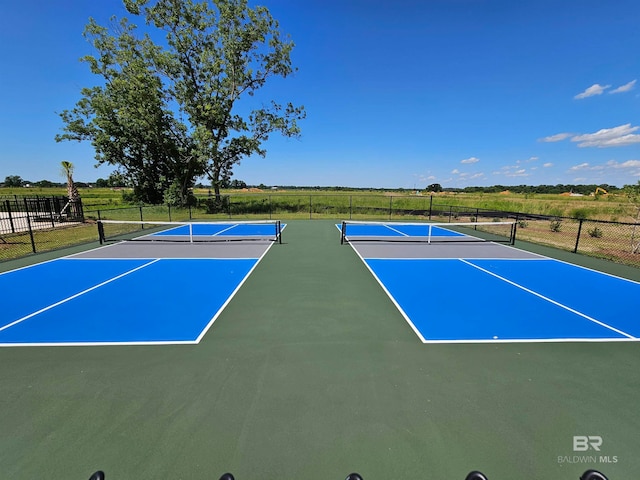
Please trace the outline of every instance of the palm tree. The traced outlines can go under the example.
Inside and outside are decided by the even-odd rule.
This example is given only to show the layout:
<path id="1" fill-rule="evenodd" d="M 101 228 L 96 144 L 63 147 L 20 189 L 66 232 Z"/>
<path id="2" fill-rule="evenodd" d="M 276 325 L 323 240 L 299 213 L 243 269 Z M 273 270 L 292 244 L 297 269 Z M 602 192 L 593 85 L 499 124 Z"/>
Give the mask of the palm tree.
<path id="1" fill-rule="evenodd" d="M 63 175 L 65 175 L 67 180 L 67 191 L 68 201 L 64 208 L 59 213 L 64 214 L 67 209 L 72 205 L 78 205 L 80 202 L 80 195 L 78 190 L 73 180 L 72 174 L 73 174 L 74 167 L 72 163 L 68 161 L 62 161 L 61 164 Z M 67 212 L 72 214 L 75 212 Z"/>

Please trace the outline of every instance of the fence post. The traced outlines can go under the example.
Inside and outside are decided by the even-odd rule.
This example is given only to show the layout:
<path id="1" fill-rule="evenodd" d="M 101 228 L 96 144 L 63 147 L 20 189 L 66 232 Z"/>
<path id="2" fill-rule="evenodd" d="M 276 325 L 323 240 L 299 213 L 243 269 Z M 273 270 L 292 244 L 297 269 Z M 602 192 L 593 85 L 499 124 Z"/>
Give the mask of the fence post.
<path id="1" fill-rule="evenodd" d="M 271 221 L 272 217 L 272 203 L 271 194 L 268 195 L 269 214 L 269 218 Z"/>
<path id="2" fill-rule="evenodd" d="M 352 217 L 352 195 L 350 195 L 349 198 L 349 218 L 351 221 Z"/>
<path id="3" fill-rule="evenodd" d="M 168 208 L 168 214 L 169 222 L 173 221 L 172 220 L 171 213 L 171 205 L 169 204 L 167 204 Z"/>
<path id="4" fill-rule="evenodd" d="M 573 253 L 577 253 L 578 247 L 579 242 L 582 228 L 583 223 L 583 219 L 580 219 L 579 222 L 579 226 L 576 241 Z"/>
<path id="5" fill-rule="evenodd" d="M 9 221 L 11 228 L 11 233 L 15 233 L 15 227 L 13 222 L 12 213 L 9 200 L 6 200 L 6 208 L 8 215 Z"/>
<path id="6" fill-rule="evenodd" d="M 47 198 L 46 201 L 46 205 L 49 215 L 49 220 L 50 218 L 52 228 L 55 228 L 55 221 L 53 213 L 53 209 L 54 207 L 52 199 Z"/>
<path id="7" fill-rule="evenodd" d="M 36 247 L 34 238 L 33 233 L 30 217 L 28 209 L 28 204 L 26 199 L 26 197 L 24 201 L 25 205 L 26 215 L 31 244 L 33 253 L 36 253 Z"/>
<path id="8" fill-rule="evenodd" d="M 309 218 L 311 221 L 312 217 L 312 195 L 309 195 Z"/>
<path id="9" fill-rule="evenodd" d="M 393 219 L 392 218 L 392 208 L 393 196 L 392 194 L 389 198 L 389 220 Z"/>
<path id="10" fill-rule="evenodd" d="M 433 199 L 433 195 L 430 195 L 429 213 L 429 215 L 428 217 L 430 221 L 432 218 L 432 209 Z"/>

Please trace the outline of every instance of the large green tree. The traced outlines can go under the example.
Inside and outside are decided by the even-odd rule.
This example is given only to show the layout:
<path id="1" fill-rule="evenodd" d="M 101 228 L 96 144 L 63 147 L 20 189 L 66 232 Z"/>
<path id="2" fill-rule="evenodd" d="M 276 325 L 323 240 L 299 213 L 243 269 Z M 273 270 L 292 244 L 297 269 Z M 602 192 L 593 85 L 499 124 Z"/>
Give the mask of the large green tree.
<path id="1" fill-rule="evenodd" d="M 97 162 L 117 165 L 128 178 L 150 201 L 167 192 L 186 192 L 198 176 L 206 173 L 219 197 L 220 186 L 229 181 L 234 166 L 243 158 L 255 154 L 266 155 L 263 144 L 274 131 L 287 136 L 298 136 L 300 132 L 297 121 L 305 117 L 304 108 L 272 102 L 252 110 L 243 100 L 248 100 L 274 76 L 286 77 L 294 71 L 290 57 L 294 43 L 280 33 L 278 24 L 265 7 L 250 8 L 245 0 L 216 0 L 197 3 L 190 0 L 124 0 L 127 12 L 147 22 L 148 34 L 141 37 L 127 19 L 120 20 L 111 31 L 91 20 L 85 32 L 99 53 L 98 57 L 85 57 L 92 71 L 105 79 L 105 86 L 82 89 L 82 98 L 73 110 L 62 112 L 65 133 L 56 139 L 90 140 L 95 147 Z"/>
<path id="2" fill-rule="evenodd" d="M 111 28 L 117 32 L 117 36 L 112 35 L 107 28 L 100 26 L 91 19 L 85 30 L 85 35 L 92 43 L 99 54 L 82 58 L 90 65 L 91 72 L 103 78 L 104 85 L 81 89 L 82 97 L 72 110 L 66 110 L 61 113 L 65 133 L 57 136 L 55 140 L 89 140 L 94 147 L 98 164 L 106 163 L 115 166 L 134 188 L 134 195 L 138 200 L 150 203 L 162 203 L 165 192 L 174 184 L 179 186 L 181 198 L 186 198 L 196 176 L 203 174 L 202 163 L 198 161 L 195 144 L 188 132 L 188 127 L 178 120 L 170 105 L 171 98 L 160 73 L 155 66 L 162 51 L 146 36 L 140 39 L 136 35 L 136 27 L 123 18 Z"/>

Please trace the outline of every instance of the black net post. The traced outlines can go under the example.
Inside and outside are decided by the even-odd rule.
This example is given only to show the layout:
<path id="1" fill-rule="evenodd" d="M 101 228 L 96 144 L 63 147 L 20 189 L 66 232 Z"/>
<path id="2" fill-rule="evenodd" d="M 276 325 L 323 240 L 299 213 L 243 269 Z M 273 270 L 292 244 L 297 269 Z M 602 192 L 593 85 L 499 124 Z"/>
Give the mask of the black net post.
<path id="1" fill-rule="evenodd" d="M 98 220 L 97 225 L 98 229 L 99 241 L 101 245 L 105 242 L 104 226 L 102 222 L 103 221 Z"/>
<path id="2" fill-rule="evenodd" d="M 343 221 L 341 227 L 341 244 L 345 244 L 344 243 L 346 239 L 346 223 L 347 222 Z"/>

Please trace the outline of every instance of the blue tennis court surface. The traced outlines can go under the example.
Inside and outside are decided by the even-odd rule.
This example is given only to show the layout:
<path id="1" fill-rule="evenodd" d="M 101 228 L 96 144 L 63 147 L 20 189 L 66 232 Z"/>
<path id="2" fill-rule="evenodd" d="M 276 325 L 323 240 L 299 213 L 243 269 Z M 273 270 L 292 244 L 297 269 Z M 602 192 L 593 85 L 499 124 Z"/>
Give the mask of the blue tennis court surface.
<path id="1" fill-rule="evenodd" d="M 274 233 L 274 225 L 193 225 L 198 235 L 218 235 L 228 232 L 236 238 L 249 237 L 249 242 L 175 243 L 121 242 L 60 259 L 0 274 L 0 291 L 12 292 L 11 297 L 3 300 L 0 316 L 0 346 L 128 344 L 197 344 L 275 241 L 257 241 L 251 237 Z M 190 228 L 181 224 L 178 229 Z M 153 233 L 161 236 L 165 231 Z"/>
<path id="2" fill-rule="evenodd" d="M 425 237 L 429 235 L 445 237 L 458 237 L 463 236 L 462 234 L 448 229 L 441 226 L 434 226 L 430 229 L 428 224 L 421 225 L 411 224 L 396 224 L 390 223 L 385 225 L 367 224 L 350 224 L 348 227 L 348 234 L 351 238 L 358 237 L 413 237 L 420 236 Z"/>
<path id="3" fill-rule="evenodd" d="M 627 280 L 490 242 L 429 244 L 423 243 L 405 244 L 391 241 L 386 243 L 379 238 L 374 241 L 357 241 L 351 245 L 422 341 L 426 343 L 506 342 L 533 341 L 626 341 L 640 339 L 640 322 L 637 313 L 640 283 Z M 352 232 L 368 237 L 373 235 L 395 237 L 399 231 L 407 235 L 421 235 L 419 227 L 412 231 L 396 224 L 390 224 L 390 229 L 377 225 L 370 229 L 365 225 L 351 225 Z M 449 234 L 443 228 L 442 235 Z"/>
<path id="4" fill-rule="evenodd" d="M 275 235 L 275 224 L 235 224 L 231 223 L 227 224 L 193 223 L 191 227 L 191 233 L 189 225 L 182 225 L 154 233 L 150 236 L 158 237 L 171 236 L 188 236 L 190 233 L 195 236 L 220 236 L 218 237 L 239 236 L 246 237 Z"/>
<path id="5" fill-rule="evenodd" d="M 94 344 L 197 343 L 230 297 L 257 263 L 258 259 L 155 259 L 151 260 L 62 259 L 0 275 L 0 290 L 14 292 L 14 297 L 6 303 L 0 314 L 0 345 L 56 344 Z M 62 280 L 74 278 L 68 282 Z"/>

